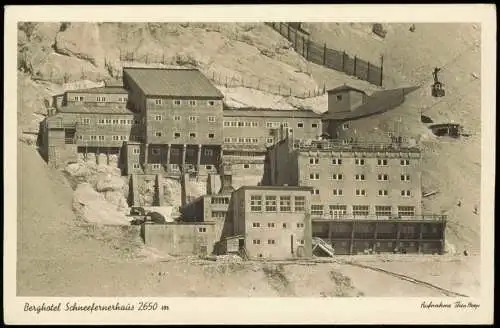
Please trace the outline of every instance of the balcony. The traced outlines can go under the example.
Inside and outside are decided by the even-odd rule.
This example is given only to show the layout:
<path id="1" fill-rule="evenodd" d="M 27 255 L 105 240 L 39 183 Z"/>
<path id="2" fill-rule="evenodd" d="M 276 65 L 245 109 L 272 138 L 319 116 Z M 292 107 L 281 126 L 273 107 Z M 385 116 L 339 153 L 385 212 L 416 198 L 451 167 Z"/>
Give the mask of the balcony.
<path id="1" fill-rule="evenodd" d="M 424 215 L 402 216 L 388 216 L 366 215 L 357 215 L 347 214 L 345 215 L 323 215 L 321 216 L 311 215 L 311 219 L 314 221 L 427 221 L 425 222 L 431 221 L 435 222 L 442 221 L 447 221 L 447 215 L 436 215 L 432 214 Z"/>

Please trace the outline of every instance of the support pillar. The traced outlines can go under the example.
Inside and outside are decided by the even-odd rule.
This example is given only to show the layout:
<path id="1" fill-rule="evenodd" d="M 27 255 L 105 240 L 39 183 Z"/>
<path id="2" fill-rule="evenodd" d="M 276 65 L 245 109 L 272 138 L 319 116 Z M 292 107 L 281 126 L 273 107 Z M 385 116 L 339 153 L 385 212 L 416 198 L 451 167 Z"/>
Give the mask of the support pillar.
<path id="1" fill-rule="evenodd" d="M 373 251 L 375 252 L 377 251 L 378 235 L 378 221 L 375 222 L 374 235 L 374 240 Z"/>
<path id="2" fill-rule="evenodd" d="M 328 222 L 328 237 L 330 245 L 332 245 L 333 242 L 332 237 L 332 226 L 333 222 Z"/>
<path id="3" fill-rule="evenodd" d="M 144 170 L 146 170 L 147 169 L 148 163 L 149 148 L 149 144 L 144 144 L 144 164 L 143 162 Z"/>
<path id="4" fill-rule="evenodd" d="M 398 249 L 399 251 L 400 240 L 401 228 L 401 224 L 399 221 L 397 224 L 397 229 L 396 242 L 396 246 Z"/>
<path id="5" fill-rule="evenodd" d="M 351 255 L 353 254 L 354 246 L 354 241 L 355 225 L 355 221 L 353 221 L 352 224 L 351 236 L 350 240 L 350 244 L 349 255 Z"/>
<path id="6" fill-rule="evenodd" d="M 168 144 L 166 146 L 166 155 L 167 155 L 166 159 L 167 173 L 170 169 L 170 158 L 171 150 L 171 146 L 172 145 Z"/>
<path id="7" fill-rule="evenodd" d="M 197 161 L 197 170 L 199 175 L 200 170 L 201 156 L 202 149 L 202 145 L 200 144 L 198 144 Z"/>
<path id="8" fill-rule="evenodd" d="M 186 158 L 186 151 L 187 145 L 185 144 L 183 144 L 182 154 L 182 158 L 181 165 L 183 171 L 184 169 Z"/>
<path id="9" fill-rule="evenodd" d="M 424 225 L 422 222 L 420 225 L 419 237 L 418 248 L 418 253 L 421 254 L 422 252 L 423 237 L 423 233 Z"/>

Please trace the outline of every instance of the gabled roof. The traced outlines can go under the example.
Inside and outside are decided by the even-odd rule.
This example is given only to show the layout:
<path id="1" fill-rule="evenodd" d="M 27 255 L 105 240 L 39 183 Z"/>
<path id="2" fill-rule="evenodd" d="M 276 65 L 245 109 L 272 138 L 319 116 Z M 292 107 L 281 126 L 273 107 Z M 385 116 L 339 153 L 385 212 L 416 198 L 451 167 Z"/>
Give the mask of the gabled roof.
<path id="1" fill-rule="evenodd" d="M 122 87 L 112 86 L 107 86 L 103 87 L 100 87 L 85 89 L 69 90 L 65 92 L 67 93 L 86 93 L 107 94 L 128 94 L 128 91 Z"/>
<path id="2" fill-rule="evenodd" d="M 354 91 L 366 94 L 366 92 L 362 90 L 344 84 L 344 85 L 331 89 L 327 91 L 329 94 L 331 93 L 335 94 L 336 93 L 348 91 Z"/>
<path id="3" fill-rule="evenodd" d="M 197 97 L 224 98 L 223 94 L 210 82 L 210 80 L 197 69 L 173 69 L 151 68 L 127 67 L 123 69 L 124 74 L 128 75 L 138 86 L 146 96 L 184 97 Z"/>

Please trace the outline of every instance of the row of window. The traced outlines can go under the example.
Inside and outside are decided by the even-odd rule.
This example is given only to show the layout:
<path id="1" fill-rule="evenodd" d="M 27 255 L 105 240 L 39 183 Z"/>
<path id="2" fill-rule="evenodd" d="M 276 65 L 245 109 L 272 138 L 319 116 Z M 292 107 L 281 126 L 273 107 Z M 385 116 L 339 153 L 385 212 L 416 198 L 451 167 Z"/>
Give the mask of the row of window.
<path id="1" fill-rule="evenodd" d="M 353 178 L 357 181 L 364 181 L 367 179 L 366 178 L 365 174 L 355 174 Z M 386 174 L 378 174 L 377 176 L 377 180 L 380 181 L 389 181 L 389 176 Z M 344 179 L 344 175 L 340 173 L 335 173 L 331 176 L 333 180 L 342 180 Z M 318 173 L 310 173 L 309 175 L 309 179 L 312 180 L 320 180 L 320 174 Z M 401 174 L 400 176 L 400 180 L 403 181 L 410 181 L 410 175 L 406 174 Z"/>
<path id="2" fill-rule="evenodd" d="M 252 225 L 253 228 L 257 228 L 261 227 L 261 226 L 260 222 L 253 222 Z M 268 228 L 275 228 L 276 226 L 274 222 L 268 222 L 267 225 Z M 296 223 L 296 227 L 299 228 L 304 228 L 304 223 Z M 287 223 L 282 223 L 282 228 L 286 229 L 287 228 L 289 227 L 289 224 Z"/>
<path id="3" fill-rule="evenodd" d="M 250 144 L 257 144 L 259 143 L 259 139 L 257 138 L 243 137 L 224 137 L 224 143 L 231 143 Z M 266 137 L 266 143 L 271 144 L 275 141 L 274 140 L 272 137 L 268 137 L 267 139 Z"/>
<path id="4" fill-rule="evenodd" d="M 368 216 L 370 213 L 370 205 L 352 205 L 352 215 Z M 389 216 L 393 215 L 393 210 L 392 206 L 380 205 L 375 205 L 375 216 Z M 335 216 L 341 216 L 347 214 L 347 205 L 329 205 L 330 215 Z M 398 206 L 397 211 L 398 216 L 415 216 L 415 208 L 412 206 Z M 311 207 L 311 215 L 318 216 L 322 216 L 324 213 L 324 206 L 320 204 L 312 204 Z"/>
<path id="5" fill-rule="evenodd" d="M 259 127 L 259 122 L 255 121 L 232 121 L 224 120 L 223 125 L 225 127 Z M 286 128 L 290 126 L 288 122 L 265 122 L 265 127 L 270 129 L 284 127 Z M 302 122 L 298 122 L 297 125 L 298 128 L 302 128 L 304 127 L 304 123 Z M 311 126 L 313 128 L 319 128 L 319 124 L 317 123 L 312 123 Z"/>
<path id="6" fill-rule="evenodd" d="M 198 104 L 202 104 L 203 102 L 199 100 L 189 99 L 191 100 L 185 100 L 175 99 L 172 101 L 174 106 L 179 106 L 183 104 L 187 104 L 191 106 L 197 106 Z M 171 100 L 163 99 L 155 99 L 155 104 L 158 105 L 166 104 Z M 205 104 L 209 106 L 214 106 L 217 102 L 213 100 L 207 100 Z"/>
<path id="7" fill-rule="evenodd" d="M 377 165 L 380 166 L 388 166 L 390 160 L 386 159 L 382 159 L 378 158 L 377 161 Z M 355 161 L 355 165 L 362 166 L 366 165 L 367 160 L 365 159 L 356 158 Z M 331 164 L 334 165 L 342 165 L 343 163 L 343 159 L 339 158 L 335 158 L 331 160 Z M 319 165 L 319 158 L 315 157 L 311 158 L 309 158 L 309 164 L 314 165 Z M 410 164 L 410 160 L 408 159 L 401 159 L 400 161 L 400 165 L 403 166 L 409 166 Z"/>
<path id="8" fill-rule="evenodd" d="M 78 135 L 78 140 L 103 141 L 107 140 L 120 141 L 126 141 L 128 140 L 128 136 L 126 135 L 114 135 L 110 136 L 98 135 L 91 135 L 87 136 L 83 135 Z"/>
<path id="9" fill-rule="evenodd" d="M 96 98 L 96 102 L 106 102 L 107 100 L 107 98 L 103 96 L 97 96 Z M 83 102 L 85 98 L 82 96 L 75 96 L 74 95 L 73 100 L 79 102 Z M 128 98 L 129 97 L 124 96 L 122 97 L 118 97 L 118 102 L 127 102 Z"/>
<path id="10" fill-rule="evenodd" d="M 355 189 L 355 195 L 358 196 L 367 196 L 368 194 L 366 190 L 367 189 Z M 411 190 L 401 190 L 399 194 L 403 197 L 411 197 L 412 195 Z M 332 192 L 334 196 L 343 196 L 344 194 L 343 189 L 333 189 Z M 388 190 L 382 189 L 378 191 L 378 196 L 388 196 L 389 194 Z M 319 189 L 314 189 L 310 191 L 312 195 L 319 195 L 320 193 Z"/>
<path id="11" fill-rule="evenodd" d="M 96 122 L 99 125 L 130 125 L 134 124 L 135 125 L 139 124 L 139 120 L 125 119 L 97 119 Z M 82 124 L 87 125 L 91 124 L 91 119 L 89 118 L 82 118 L 81 121 Z"/>
<path id="12" fill-rule="evenodd" d="M 272 239 L 268 239 L 267 243 L 270 245 L 274 245 L 277 244 L 276 240 Z M 255 245 L 259 245 L 261 244 L 261 240 L 259 239 L 253 239 L 252 242 Z M 301 245 L 304 245 L 304 240 L 297 240 L 297 243 Z"/>
<path id="13" fill-rule="evenodd" d="M 216 116 L 207 116 L 207 121 L 210 123 L 215 123 L 216 121 Z M 197 122 L 199 119 L 199 117 L 197 116 L 189 116 L 188 119 L 191 122 Z M 164 119 L 165 117 L 165 116 L 158 114 L 159 115 L 155 115 L 154 117 L 156 121 L 160 121 Z M 173 117 L 174 121 L 178 121 L 182 120 L 182 117 L 179 115 L 174 115 Z"/>
<path id="14" fill-rule="evenodd" d="M 263 208 L 265 212 L 275 212 L 279 209 L 280 212 L 292 212 L 292 208 L 294 212 L 305 212 L 305 204 L 306 200 L 304 196 L 274 196 L 268 195 L 264 196 L 258 195 L 251 195 L 250 200 L 250 211 L 255 212 L 263 212 Z M 293 201 L 293 207 L 292 204 L 292 199 Z"/>
<path id="15" fill-rule="evenodd" d="M 162 131 L 155 131 L 154 134 L 157 137 L 161 137 L 164 135 Z M 174 132 L 173 135 L 174 138 L 180 138 L 182 134 L 180 133 L 182 132 Z M 191 138 L 195 138 L 197 137 L 197 133 L 195 132 L 189 132 L 189 137 Z M 215 138 L 215 134 L 213 133 L 208 133 L 207 136 L 209 139 L 213 139 Z"/>

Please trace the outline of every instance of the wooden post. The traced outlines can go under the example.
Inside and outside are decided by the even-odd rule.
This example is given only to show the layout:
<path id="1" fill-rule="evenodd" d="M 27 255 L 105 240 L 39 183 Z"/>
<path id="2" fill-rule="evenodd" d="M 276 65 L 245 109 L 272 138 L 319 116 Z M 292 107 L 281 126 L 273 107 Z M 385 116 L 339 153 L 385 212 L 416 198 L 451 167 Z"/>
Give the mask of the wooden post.
<path id="1" fill-rule="evenodd" d="M 326 56 L 327 50 L 326 43 L 324 43 L 323 59 L 323 66 L 326 66 Z"/>
<path id="2" fill-rule="evenodd" d="M 354 74 L 352 75 L 357 76 L 357 57 L 355 54 L 354 59 L 354 67 L 353 71 L 355 72 L 353 72 Z"/>
<path id="3" fill-rule="evenodd" d="M 345 51 L 343 51 L 342 56 L 341 64 L 342 68 L 342 72 L 345 72 L 345 58 L 346 54 Z"/>
<path id="4" fill-rule="evenodd" d="M 378 85 L 382 86 L 383 84 L 383 56 L 382 54 L 381 59 L 380 75 L 380 82 L 379 82 L 380 84 Z"/>
<path id="5" fill-rule="evenodd" d="M 371 80 L 370 79 L 370 63 L 368 60 L 367 65 L 367 81 Z"/>

